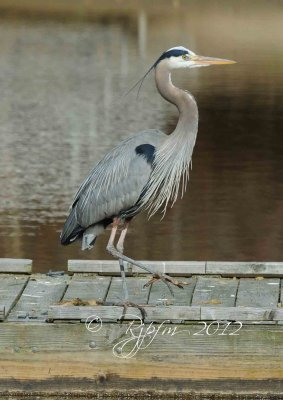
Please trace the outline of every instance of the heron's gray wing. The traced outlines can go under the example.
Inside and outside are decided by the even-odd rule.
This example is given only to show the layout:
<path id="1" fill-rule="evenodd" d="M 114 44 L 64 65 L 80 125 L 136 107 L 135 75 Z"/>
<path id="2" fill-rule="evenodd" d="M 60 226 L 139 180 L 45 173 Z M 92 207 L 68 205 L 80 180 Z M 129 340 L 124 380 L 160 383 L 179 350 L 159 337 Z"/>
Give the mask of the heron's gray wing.
<path id="1" fill-rule="evenodd" d="M 124 141 L 109 153 L 96 165 L 80 188 L 75 197 L 72 208 L 75 209 L 75 213 L 77 222 L 81 227 L 85 228 L 98 222 L 114 216 L 132 207 L 138 200 L 151 174 L 152 158 L 155 149 L 164 138 L 164 134 L 158 131 L 144 131 Z"/>

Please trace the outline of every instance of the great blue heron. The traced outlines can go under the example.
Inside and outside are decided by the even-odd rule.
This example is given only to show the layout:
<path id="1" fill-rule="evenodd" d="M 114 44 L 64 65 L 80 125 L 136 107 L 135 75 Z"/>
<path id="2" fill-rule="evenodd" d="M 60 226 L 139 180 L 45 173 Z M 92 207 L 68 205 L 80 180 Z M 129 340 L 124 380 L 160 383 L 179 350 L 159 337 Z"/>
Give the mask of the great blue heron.
<path id="1" fill-rule="evenodd" d="M 96 240 L 97 236 L 103 232 L 108 225 L 113 224 L 107 249 L 112 256 L 119 259 L 125 299 L 128 302 L 128 295 L 125 278 L 124 260 L 153 274 L 150 284 L 159 279 L 165 282 L 172 292 L 169 282 L 176 286 L 183 287 L 181 283 L 162 273 L 153 272 L 151 268 L 124 255 L 123 250 L 126 233 L 131 219 L 142 210 L 147 209 L 151 215 L 162 207 L 164 212 L 169 202 L 176 202 L 181 182 L 182 192 L 185 190 L 189 175 L 189 170 L 198 127 L 198 109 L 194 97 L 188 92 L 175 87 L 171 80 L 171 71 L 175 69 L 202 67 L 217 64 L 231 64 L 235 61 L 200 56 L 181 46 L 168 49 L 162 54 L 138 83 L 142 83 L 147 74 L 154 68 L 157 89 L 163 98 L 176 106 L 179 112 L 179 118 L 176 128 L 169 136 L 158 130 L 145 130 L 123 141 L 105 156 L 93 169 L 80 187 L 74 198 L 70 213 L 65 223 L 61 236 L 61 243 L 66 246 L 78 239 L 82 239 L 82 250 L 90 249 Z M 120 224 L 124 224 L 116 248 L 114 244 L 117 229 Z"/>

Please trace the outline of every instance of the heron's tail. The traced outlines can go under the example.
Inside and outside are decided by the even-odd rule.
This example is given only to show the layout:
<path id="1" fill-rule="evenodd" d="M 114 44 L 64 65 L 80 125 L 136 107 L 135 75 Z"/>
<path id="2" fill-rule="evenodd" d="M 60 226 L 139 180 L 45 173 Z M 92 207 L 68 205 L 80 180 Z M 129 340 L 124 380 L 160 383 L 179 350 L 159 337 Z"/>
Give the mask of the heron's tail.
<path id="1" fill-rule="evenodd" d="M 78 224 L 76 217 L 75 209 L 72 209 L 64 225 L 62 232 L 60 236 L 61 244 L 63 245 L 67 245 L 73 242 L 77 239 L 82 238 L 82 250 L 91 249 L 93 246 L 98 235 L 100 235 L 105 230 L 106 226 L 112 222 L 112 219 L 106 219 L 101 221 L 86 228 L 84 228 Z"/>
<path id="2" fill-rule="evenodd" d="M 74 241 L 83 234 L 84 230 L 77 222 L 74 209 L 72 209 L 65 223 L 62 231 L 60 236 L 60 240 L 62 245 L 67 245 L 73 242 Z"/>
<path id="3" fill-rule="evenodd" d="M 97 236 L 103 233 L 105 229 L 105 227 L 103 224 L 99 223 L 97 224 L 95 224 L 89 227 L 83 232 L 82 243 L 82 250 L 86 250 L 86 249 L 90 250 L 93 246 L 96 240 Z"/>

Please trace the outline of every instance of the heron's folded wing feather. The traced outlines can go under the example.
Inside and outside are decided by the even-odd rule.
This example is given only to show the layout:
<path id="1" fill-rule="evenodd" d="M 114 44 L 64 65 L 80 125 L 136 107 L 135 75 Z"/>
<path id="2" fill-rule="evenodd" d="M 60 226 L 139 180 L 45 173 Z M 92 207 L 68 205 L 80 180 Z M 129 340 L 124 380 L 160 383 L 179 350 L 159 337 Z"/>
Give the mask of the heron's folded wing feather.
<path id="1" fill-rule="evenodd" d="M 124 141 L 104 157 L 95 167 L 81 186 L 74 199 L 73 208 L 75 208 L 77 221 L 79 225 L 85 228 L 106 218 L 112 217 L 118 214 L 122 211 L 132 207 L 137 201 L 144 187 L 148 181 L 151 171 L 151 166 L 143 156 L 138 154 L 135 150 L 137 146 L 146 143 L 156 145 L 164 134 L 157 131 L 148 131 L 137 135 Z"/>

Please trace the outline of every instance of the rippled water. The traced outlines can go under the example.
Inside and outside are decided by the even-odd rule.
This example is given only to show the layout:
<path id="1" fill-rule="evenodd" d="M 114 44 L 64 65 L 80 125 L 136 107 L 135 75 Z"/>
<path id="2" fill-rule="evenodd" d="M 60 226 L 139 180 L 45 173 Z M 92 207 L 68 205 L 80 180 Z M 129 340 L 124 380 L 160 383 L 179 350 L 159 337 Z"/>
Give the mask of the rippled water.
<path id="1" fill-rule="evenodd" d="M 135 94 L 123 95 L 165 49 L 181 44 L 200 54 L 235 59 L 239 64 L 175 72 L 173 77 L 175 84 L 194 93 L 199 105 L 200 123 L 188 192 L 162 220 L 157 216 L 148 221 L 145 214 L 138 216 L 132 225 L 127 241 L 126 252 L 137 259 L 202 260 L 282 260 L 283 216 L 283 113 L 282 43 L 283 37 L 283 6 L 279 1 L 234 1 L 228 2 L 212 0 L 203 2 L 167 1 L 140 4 L 110 2 L 108 6 L 99 1 L 88 14 L 59 16 L 43 14 L 32 18 L 7 15 L 0 20 L 0 78 L 1 96 L 0 119 L 0 222 L 1 226 L 0 257 L 33 258 L 36 271 L 65 268 L 68 258 L 110 258 L 105 250 L 108 232 L 100 238 L 93 252 L 81 252 L 79 244 L 61 248 L 59 244 L 59 233 L 74 193 L 93 165 L 110 149 L 122 139 L 144 128 L 159 128 L 170 134 L 177 121 L 177 111 L 157 94 L 152 75 L 146 80 L 138 101 Z"/>

